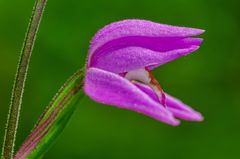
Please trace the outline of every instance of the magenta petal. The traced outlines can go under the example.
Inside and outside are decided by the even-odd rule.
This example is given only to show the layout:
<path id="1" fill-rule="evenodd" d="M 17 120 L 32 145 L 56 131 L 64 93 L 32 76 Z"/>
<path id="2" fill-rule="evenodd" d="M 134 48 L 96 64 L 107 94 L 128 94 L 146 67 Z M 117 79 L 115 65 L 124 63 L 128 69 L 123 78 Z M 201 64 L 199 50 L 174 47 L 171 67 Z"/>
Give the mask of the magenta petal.
<path id="1" fill-rule="evenodd" d="M 116 73 L 128 72 L 127 71 L 140 68 L 149 67 L 149 69 L 153 69 L 152 68 L 163 64 L 179 57 L 185 55 L 198 49 L 200 47 L 194 45 L 190 47 L 183 49 L 177 49 L 170 51 L 162 53 L 139 47 L 129 47 L 117 50 L 107 54 L 103 55 L 94 62 L 93 67 L 99 68 L 105 70 Z"/>
<path id="2" fill-rule="evenodd" d="M 136 36 L 134 37 L 125 37 L 111 41 L 98 48 L 92 56 L 88 64 L 89 67 L 94 66 L 97 61 L 103 57 L 114 52 L 116 52 L 124 48 L 131 47 L 139 47 L 151 50 L 163 54 L 172 51 L 180 49 L 186 49 L 191 47 L 200 45 L 203 39 L 199 38 L 185 38 L 181 39 L 171 38 L 160 38 L 142 37 Z M 125 60 L 123 59 L 118 59 L 121 60 Z"/>
<path id="3" fill-rule="evenodd" d="M 198 112 L 197 112 L 190 107 L 185 104 L 179 100 L 167 94 L 166 95 L 166 105 L 169 111 L 171 111 L 175 117 L 180 118 L 185 120 L 196 121 L 201 121 L 203 120 L 203 116 Z M 157 102 L 159 101 L 156 95 L 152 90 L 152 89 L 145 85 L 139 83 L 135 83 L 136 86 L 151 97 L 151 98 Z"/>
<path id="4" fill-rule="evenodd" d="M 138 20 L 132 19 L 130 20 L 125 20 L 117 22 L 111 24 L 106 26 L 97 33 L 94 37 L 91 42 L 91 46 L 89 52 L 89 56 L 91 59 L 92 54 L 99 48 L 103 45 L 113 40 L 125 37 L 136 37 L 134 36 L 143 37 L 149 37 L 176 38 L 184 38 L 186 37 L 198 35 L 204 32 L 204 30 L 191 28 L 184 27 L 180 27 L 163 24 L 156 23 L 151 21 L 143 20 Z"/>
<path id="5" fill-rule="evenodd" d="M 169 95 L 168 96 L 167 94 L 166 103 L 169 109 L 174 115 L 174 116 L 185 120 L 196 121 L 201 121 L 203 120 L 203 116 L 198 112 L 192 109 L 192 108 L 185 104 L 181 101 Z"/>
<path id="6" fill-rule="evenodd" d="M 113 73 L 96 68 L 93 67 L 88 69 L 86 74 L 84 87 L 85 93 L 89 96 L 94 100 L 101 103 L 116 106 L 122 108 L 129 109 L 144 114 L 161 121 L 167 123 L 171 125 L 178 125 L 179 121 L 175 119 L 171 113 L 160 104 L 155 101 L 142 91 L 129 81 L 118 75 Z"/>

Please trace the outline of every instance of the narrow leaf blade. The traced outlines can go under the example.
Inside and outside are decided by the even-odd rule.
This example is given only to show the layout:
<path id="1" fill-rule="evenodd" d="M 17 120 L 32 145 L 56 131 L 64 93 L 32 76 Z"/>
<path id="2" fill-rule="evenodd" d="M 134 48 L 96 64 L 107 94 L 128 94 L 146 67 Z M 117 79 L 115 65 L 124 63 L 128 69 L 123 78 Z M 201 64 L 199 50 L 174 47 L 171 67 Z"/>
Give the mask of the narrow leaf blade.
<path id="1" fill-rule="evenodd" d="M 84 72 L 84 68 L 78 71 L 71 77 L 67 81 L 58 92 L 44 112 L 40 117 L 34 128 L 31 133 L 20 148 L 15 157 L 15 159 L 29 158 L 30 159 L 34 158 L 38 158 L 44 154 L 63 130 L 73 113 L 76 108 L 77 104 L 76 104 L 83 95 L 81 88 L 82 88 L 83 84 Z"/>

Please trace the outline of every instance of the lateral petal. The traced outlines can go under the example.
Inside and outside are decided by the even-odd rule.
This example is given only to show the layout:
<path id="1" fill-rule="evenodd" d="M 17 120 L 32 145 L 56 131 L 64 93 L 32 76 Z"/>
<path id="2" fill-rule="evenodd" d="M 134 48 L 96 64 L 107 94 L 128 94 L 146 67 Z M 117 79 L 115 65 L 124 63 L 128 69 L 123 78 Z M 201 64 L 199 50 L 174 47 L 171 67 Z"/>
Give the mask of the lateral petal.
<path id="1" fill-rule="evenodd" d="M 130 47 L 139 47 L 151 50 L 162 54 L 167 53 L 170 51 L 172 51 L 180 49 L 185 49 L 189 48 L 193 46 L 198 46 L 201 44 L 202 40 L 201 38 L 186 38 L 180 39 L 172 38 L 168 38 L 156 37 L 158 38 L 146 37 L 135 36 L 133 37 L 125 37 L 107 42 L 102 46 L 97 49 L 93 55 L 89 58 L 88 65 L 89 67 L 94 66 L 95 63 L 100 59 L 105 56 L 107 56 L 112 53 L 125 48 Z"/>
<path id="2" fill-rule="evenodd" d="M 177 58 L 188 54 L 192 52 L 193 52 L 199 48 L 199 46 L 194 45 L 187 48 L 171 50 L 163 53 L 140 47 L 129 47 L 116 50 L 107 54 L 102 55 L 102 56 L 93 62 L 92 67 L 100 68 L 101 69 L 112 72 L 116 73 L 120 73 L 127 72 L 131 70 L 148 67 L 150 69 L 152 69 L 157 66 L 164 64 Z"/>

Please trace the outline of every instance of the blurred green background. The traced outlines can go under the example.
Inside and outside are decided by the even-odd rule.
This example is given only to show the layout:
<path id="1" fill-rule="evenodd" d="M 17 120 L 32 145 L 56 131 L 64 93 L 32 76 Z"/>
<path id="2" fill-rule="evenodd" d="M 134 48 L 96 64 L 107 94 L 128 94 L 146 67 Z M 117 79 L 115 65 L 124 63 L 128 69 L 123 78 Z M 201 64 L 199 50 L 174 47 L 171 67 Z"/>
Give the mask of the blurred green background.
<path id="1" fill-rule="evenodd" d="M 64 81 L 73 73 L 84 64 L 90 40 L 97 30 L 110 22 L 130 18 L 137 18 L 175 25 L 194 27 L 205 29 L 206 33 L 202 36 L 205 40 L 199 51 L 186 57 L 180 58 L 153 71 L 166 92 L 179 98 L 205 115 L 205 121 L 201 123 L 183 122 L 180 126 L 174 127 L 166 125 L 148 117 L 129 111 L 99 104 L 86 97 L 79 103 L 78 107 L 66 128 L 53 146 L 44 158 L 94 159 L 98 158 L 111 159 L 124 159 L 131 158 L 146 159 L 151 158 L 174 159 L 233 159 L 240 158 L 239 150 L 240 146 L 240 83 L 240 37 L 240 13 L 239 9 L 240 1 L 234 0 L 173 0 L 169 1 L 153 0 L 120 0 L 116 1 L 108 0 L 95 1 L 85 0 L 78 1 L 74 0 L 63 1 L 55 0 L 49 0 L 47 5 L 33 53 L 24 96 L 16 148 L 19 147 L 46 106 Z M 15 0 L 11 1 L 0 0 L 0 145 L 2 144 L 3 136 L 12 86 L 17 63 L 24 36 L 34 1 L 24 0 Z"/>

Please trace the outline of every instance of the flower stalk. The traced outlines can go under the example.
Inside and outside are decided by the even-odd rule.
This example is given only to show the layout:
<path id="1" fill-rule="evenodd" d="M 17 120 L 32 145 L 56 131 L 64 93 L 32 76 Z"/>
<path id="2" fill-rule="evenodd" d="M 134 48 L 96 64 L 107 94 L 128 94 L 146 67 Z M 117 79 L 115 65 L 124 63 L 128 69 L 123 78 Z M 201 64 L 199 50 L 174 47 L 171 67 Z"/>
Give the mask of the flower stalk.
<path id="1" fill-rule="evenodd" d="M 14 83 L 12 93 L 11 100 L 7 122 L 6 127 L 2 152 L 2 159 L 11 159 L 13 158 L 14 148 L 16 137 L 16 136 L 20 114 L 21 107 L 23 94 L 28 70 L 29 63 L 33 48 L 38 30 L 39 26 L 43 13 L 46 4 L 46 0 L 37 0 L 35 3 L 30 21 L 28 27 L 27 33 L 26 33 L 23 45 L 20 56 Z"/>

